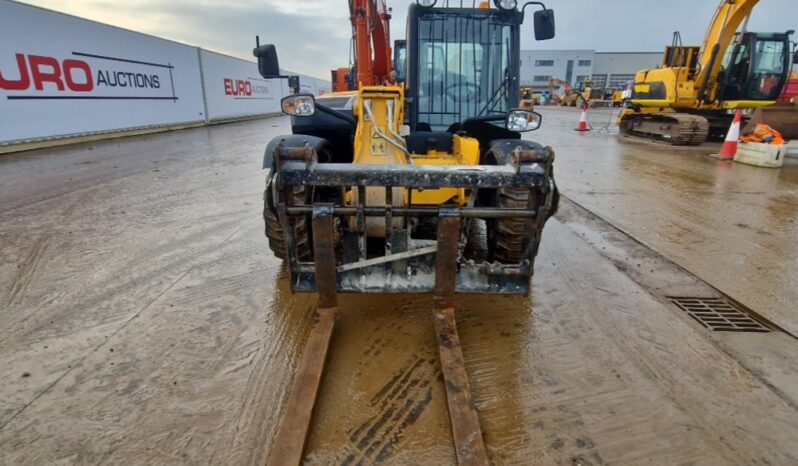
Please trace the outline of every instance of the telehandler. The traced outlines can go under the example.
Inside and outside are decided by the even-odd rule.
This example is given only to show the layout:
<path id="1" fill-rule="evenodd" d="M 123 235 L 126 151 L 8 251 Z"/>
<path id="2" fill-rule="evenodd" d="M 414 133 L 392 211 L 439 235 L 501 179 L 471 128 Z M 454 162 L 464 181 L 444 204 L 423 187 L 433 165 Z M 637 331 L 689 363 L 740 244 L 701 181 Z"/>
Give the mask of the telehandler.
<path id="1" fill-rule="evenodd" d="M 292 116 L 292 134 L 276 137 L 267 146 L 263 167 L 269 171 L 264 198 L 265 231 L 274 254 L 286 260 L 294 292 L 315 292 L 318 282 L 313 252 L 321 240 L 335 251 L 335 283 L 338 292 L 432 292 L 435 284 L 436 229 L 440 216 L 457 218 L 457 264 L 454 273 L 457 292 L 528 294 L 537 249 L 545 220 L 557 210 L 558 195 L 553 176 L 554 153 L 549 147 L 521 138 L 521 133 L 539 128 L 542 118 L 538 113 L 516 109 L 519 99 L 519 64 L 520 30 L 525 8 L 533 4 L 544 8 L 534 12 L 535 34 L 538 41 L 553 37 L 553 12 L 538 2 L 529 2 L 519 10 L 514 0 L 496 0 L 494 7 L 436 7 L 431 0 L 409 5 L 404 86 L 360 86 L 355 99 L 334 94 L 323 100 L 310 95 L 291 95 L 282 100 L 282 111 Z M 255 49 L 263 77 L 280 76 L 276 50 L 270 44 Z M 335 217 L 331 235 L 320 236 L 312 224 L 321 214 Z M 351 109 L 336 107 L 343 100 L 353 102 Z"/>
<path id="2" fill-rule="evenodd" d="M 300 464 L 332 333 L 339 292 L 433 293 L 435 327 L 456 455 L 460 465 L 487 465 L 488 457 L 470 390 L 454 316 L 453 293 L 528 294 L 544 223 L 558 208 L 558 194 L 553 175 L 554 154 L 550 147 L 521 138 L 521 133 L 539 128 L 543 117 L 535 112 L 518 109 L 520 31 L 527 6 L 541 7 L 533 14 L 536 40 L 546 40 L 554 36 L 554 13 L 539 2 L 528 2 L 519 8 L 516 0 L 498 0 L 451 7 L 453 1 L 419 0 L 409 6 L 406 39 L 401 50 L 404 60 L 396 60 L 400 85 L 378 86 L 360 82 L 356 94 L 333 94 L 316 99 L 313 95 L 290 95 L 281 101 L 283 112 L 292 116 L 292 134 L 275 137 L 267 146 L 262 168 L 269 170 L 264 197 L 265 230 L 273 253 L 286 261 L 292 291 L 319 293 L 316 322 L 307 341 L 269 458 L 269 465 Z M 266 44 L 255 48 L 260 74 L 268 79 L 280 75 L 275 47 Z M 349 2 L 368 19 L 378 0 Z M 354 74 L 364 74 L 362 61 L 372 59 L 368 53 L 358 53 Z M 388 44 L 387 35 L 379 43 Z"/>

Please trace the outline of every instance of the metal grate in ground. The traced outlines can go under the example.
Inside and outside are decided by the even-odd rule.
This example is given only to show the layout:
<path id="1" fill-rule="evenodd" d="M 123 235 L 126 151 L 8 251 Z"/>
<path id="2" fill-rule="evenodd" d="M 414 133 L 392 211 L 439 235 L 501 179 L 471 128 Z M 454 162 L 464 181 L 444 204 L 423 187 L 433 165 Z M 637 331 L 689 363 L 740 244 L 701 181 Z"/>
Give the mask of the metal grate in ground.
<path id="1" fill-rule="evenodd" d="M 704 326 L 714 331 L 741 332 L 770 332 L 771 330 L 734 305 L 722 298 L 714 297 L 667 297 L 671 302 L 686 312 Z"/>

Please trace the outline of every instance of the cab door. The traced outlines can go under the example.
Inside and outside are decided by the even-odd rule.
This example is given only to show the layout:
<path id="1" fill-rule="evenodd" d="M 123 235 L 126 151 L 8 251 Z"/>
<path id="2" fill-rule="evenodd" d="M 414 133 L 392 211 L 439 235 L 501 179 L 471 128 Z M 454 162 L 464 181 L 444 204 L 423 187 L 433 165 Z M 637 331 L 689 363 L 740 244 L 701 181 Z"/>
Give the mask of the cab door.
<path id="1" fill-rule="evenodd" d="M 720 85 L 719 100 L 724 101 L 744 100 L 761 101 L 776 100 L 782 89 L 786 80 L 789 61 L 789 37 L 785 34 L 766 34 L 746 33 L 729 47 L 723 61 L 718 80 Z"/>

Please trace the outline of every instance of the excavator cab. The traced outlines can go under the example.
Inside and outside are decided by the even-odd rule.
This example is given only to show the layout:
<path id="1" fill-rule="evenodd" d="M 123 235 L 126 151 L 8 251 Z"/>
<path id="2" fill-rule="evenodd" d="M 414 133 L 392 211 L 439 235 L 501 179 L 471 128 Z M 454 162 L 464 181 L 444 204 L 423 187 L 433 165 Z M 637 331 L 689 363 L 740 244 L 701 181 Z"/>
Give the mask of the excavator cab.
<path id="1" fill-rule="evenodd" d="M 742 34 L 738 34 L 733 44 L 729 46 L 721 64 L 721 70 L 718 76 L 719 90 L 719 98 L 723 101 L 772 101 L 777 99 L 787 79 L 790 62 L 790 40 L 789 33 L 759 33 L 747 32 Z"/>

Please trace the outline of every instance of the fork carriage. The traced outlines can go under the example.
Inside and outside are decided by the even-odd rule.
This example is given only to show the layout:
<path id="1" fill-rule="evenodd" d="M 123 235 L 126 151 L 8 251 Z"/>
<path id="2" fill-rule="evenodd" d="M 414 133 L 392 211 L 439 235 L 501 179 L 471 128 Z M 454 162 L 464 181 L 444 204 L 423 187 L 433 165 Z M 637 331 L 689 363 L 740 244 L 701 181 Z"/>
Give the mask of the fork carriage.
<path id="1" fill-rule="evenodd" d="M 499 165 L 380 165 L 318 162 L 318 153 L 309 145 L 293 148 L 278 143 L 274 149 L 275 171 L 268 189 L 285 236 L 286 256 L 292 289 L 298 292 L 315 292 L 320 278 L 312 255 L 300 256 L 296 226 L 309 220 L 313 233 L 305 233 L 313 242 L 313 248 L 324 247 L 334 251 L 336 288 L 338 292 L 430 292 L 434 290 L 436 279 L 436 259 L 447 242 L 456 244 L 456 268 L 445 272 L 454 274 L 454 292 L 527 294 L 544 222 L 557 208 L 552 172 L 553 154 L 550 149 L 520 139 L 506 163 Z M 466 251 L 468 243 L 476 240 L 469 233 L 478 220 L 490 222 L 499 219 L 519 219 L 523 225 L 521 252 L 518 262 L 506 263 Z M 468 194 L 468 204 L 434 206 L 413 204 L 412 193 L 442 188 L 463 188 Z M 518 208 L 478 205 L 479 194 L 502 187 L 528 191 L 526 205 Z M 298 189 L 338 191 L 338 196 L 323 195 L 325 202 L 313 202 L 312 194 L 304 201 L 293 195 Z M 384 220 L 384 236 L 376 241 L 367 236 L 367 219 Z M 385 201 L 377 205 L 366 197 L 366 189 L 381 189 Z M 417 234 L 421 223 L 434 225 L 438 231 L 433 237 Z M 407 189 L 406 202 L 396 203 L 396 186 Z M 333 234 L 319 234 L 320 228 Z"/>

